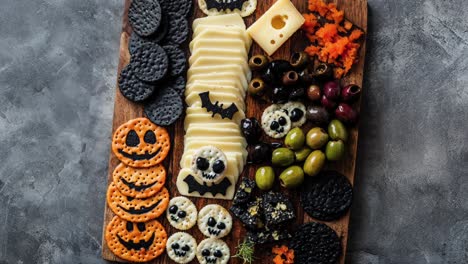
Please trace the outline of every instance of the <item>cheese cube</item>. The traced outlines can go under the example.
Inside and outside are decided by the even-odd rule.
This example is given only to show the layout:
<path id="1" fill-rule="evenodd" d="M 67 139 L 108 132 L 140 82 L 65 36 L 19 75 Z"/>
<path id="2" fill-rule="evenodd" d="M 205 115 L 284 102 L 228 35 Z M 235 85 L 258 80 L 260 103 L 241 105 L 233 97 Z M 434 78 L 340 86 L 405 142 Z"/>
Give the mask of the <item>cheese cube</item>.
<path id="1" fill-rule="evenodd" d="M 251 26 L 249 27 L 247 31 L 252 38 L 257 42 L 268 55 L 271 55 L 281 46 L 301 27 L 305 20 L 301 13 L 298 11 L 290 0 L 278 0 L 266 13 Z"/>

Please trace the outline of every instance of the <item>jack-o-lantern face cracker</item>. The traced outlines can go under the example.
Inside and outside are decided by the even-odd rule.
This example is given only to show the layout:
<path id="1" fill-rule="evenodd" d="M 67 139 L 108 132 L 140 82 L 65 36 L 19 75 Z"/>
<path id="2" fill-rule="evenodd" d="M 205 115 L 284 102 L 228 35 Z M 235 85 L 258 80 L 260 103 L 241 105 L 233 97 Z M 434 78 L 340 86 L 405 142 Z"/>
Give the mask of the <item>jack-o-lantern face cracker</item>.
<path id="1" fill-rule="evenodd" d="M 143 223 L 135 223 L 127 221 L 115 216 L 106 228 L 105 237 L 108 246 L 115 255 L 125 260 L 135 262 L 146 262 L 154 259 L 163 253 L 165 249 L 167 240 L 167 233 L 161 224 L 155 220 Z"/>
<path id="2" fill-rule="evenodd" d="M 134 168 L 126 165 L 121 162 L 116 168 L 113 173 L 113 181 L 116 185 L 121 193 L 126 196 L 136 198 L 147 198 L 153 196 L 163 188 L 166 178 L 166 171 L 163 165 L 159 164 L 153 167 L 147 168 Z"/>
<path id="3" fill-rule="evenodd" d="M 168 154 L 170 149 L 170 138 L 168 133 L 165 128 L 156 125 L 146 118 L 136 118 L 120 126 L 115 132 L 113 136 L 112 149 L 117 158 L 125 164 L 134 167 L 151 167 L 162 162 Z"/>
<path id="4" fill-rule="evenodd" d="M 107 201 L 109 206 L 114 213 L 125 220 L 135 222 L 145 222 L 159 217 L 167 208 L 169 201 L 169 193 L 167 189 L 163 188 L 152 197 L 139 199 L 126 196 L 122 194 L 113 181 L 109 186 L 107 194 Z"/>

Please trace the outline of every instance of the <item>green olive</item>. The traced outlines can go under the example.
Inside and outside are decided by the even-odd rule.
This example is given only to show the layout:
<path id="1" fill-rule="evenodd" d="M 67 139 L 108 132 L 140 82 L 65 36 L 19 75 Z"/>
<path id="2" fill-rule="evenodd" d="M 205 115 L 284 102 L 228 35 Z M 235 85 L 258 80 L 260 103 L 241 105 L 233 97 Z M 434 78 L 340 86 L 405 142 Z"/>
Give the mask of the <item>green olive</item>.
<path id="1" fill-rule="evenodd" d="M 321 151 L 319 150 L 315 150 L 308 156 L 303 166 L 303 169 L 306 174 L 310 176 L 314 176 L 318 174 L 324 166 L 326 158 L 325 154 Z"/>
<path id="2" fill-rule="evenodd" d="M 272 164 L 275 166 L 285 167 L 290 165 L 294 163 L 295 159 L 295 156 L 293 151 L 287 148 L 278 148 L 273 151 L 272 156 Z"/>
<path id="3" fill-rule="evenodd" d="M 261 70 L 265 68 L 268 64 L 269 63 L 269 59 L 266 56 L 262 55 L 254 55 L 256 56 L 252 56 L 249 61 L 249 66 L 251 70 Z"/>
<path id="4" fill-rule="evenodd" d="M 305 141 L 305 136 L 303 132 L 300 128 L 297 127 L 289 131 L 285 139 L 285 146 L 295 150 L 301 149 L 304 145 Z"/>
<path id="5" fill-rule="evenodd" d="M 332 140 L 341 140 L 344 142 L 346 142 L 348 137 L 348 134 L 345 125 L 340 121 L 336 119 L 335 119 L 331 121 L 328 127 L 328 132 Z"/>
<path id="6" fill-rule="evenodd" d="M 310 148 L 315 149 L 319 149 L 323 147 L 328 142 L 329 138 L 329 137 L 325 130 L 319 127 L 314 127 L 316 128 L 313 128 L 307 133 L 306 138 L 306 143 Z"/>
<path id="7" fill-rule="evenodd" d="M 263 80 L 259 78 L 254 78 L 249 84 L 248 90 L 250 95 L 259 96 L 263 95 L 266 89 L 266 86 Z"/>
<path id="8" fill-rule="evenodd" d="M 296 162 L 301 162 L 305 161 L 308 156 L 312 151 L 309 147 L 303 147 L 302 149 L 298 150 L 295 151 L 295 154 Z"/>
<path id="9" fill-rule="evenodd" d="M 270 190 L 273 186 L 275 178 L 275 173 L 272 167 L 268 166 L 264 166 L 266 167 L 261 167 L 257 169 L 255 176 L 256 185 L 257 185 L 259 189 L 264 190 Z"/>
<path id="10" fill-rule="evenodd" d="M 345 151 L 345 145 L 343 141 L 341 140 L 337 140 L 339 141 L 329 141 L 327 144 L 325 153 L 328 160 L 332 161 L 336 161 L 340 160 L 344 157 Z"/>
<path id="11" fill-rule="evenodd" d="M 286 169 L 281 173 L 279 178 L 280 180 L 281 186 L 285 187 L 286 188 L 293 188 L 297 187 L 303 183 L 304 179 L 304 172 L 302 168 L 298 166 L 291 166 Z"/>

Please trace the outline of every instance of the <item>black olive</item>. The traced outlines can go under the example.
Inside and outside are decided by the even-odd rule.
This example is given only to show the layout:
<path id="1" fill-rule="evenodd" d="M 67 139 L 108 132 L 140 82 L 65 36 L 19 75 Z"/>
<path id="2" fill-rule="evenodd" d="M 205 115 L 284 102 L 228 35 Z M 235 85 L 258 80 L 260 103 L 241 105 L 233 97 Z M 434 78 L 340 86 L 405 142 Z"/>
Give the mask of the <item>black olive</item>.
<path id="1" fill-rule="evenodd" d="M 204 249 L 202 252 L 202 256 L 210 256 L 210 251 L 208 249 Z"/>
<path id="2" fill-rule="evenodd" d="M 251 144 L 258 142 L 262 134 L 262 129 L 260 126 L 259 122 L 254 118 L 246 118 L 241 121 L 241 124 L 242 132 L 248 143 Z"/>
<path id="3" fill-rule="evenodd" d="M 173 243 L 171 246 L 171 248 L 175 250 L 178 249 L 180 248 L 178 247 L 180 247 L 178 243 Z"/>
<path id="4" fill-rule="evenodd" d="M 289 115 L 292 122 L 296 122 L 300 120 L 304 115 L 304 113 L 301 109 L 297 108 L 296 108 L 291 111 L 290 115 Z"/>
<path id="5" fill-rule="evenodd" d="M 290 61 L 291 64 L 295 69 L 300 70 L 304 69 L 308 65 L 309 61 L 309 56 L 307 53 L 303 52 L 297 52 L 292 54 Z"/>
<path id="6" fill-rule="evenodd" d="M 271 160 L 272 150 L 271 146 L 266 143 L 262 142 L 256 145 L 255 145 L 251 153 L 250 157 L 250 161 L 257 164 Z"/>
<path id="7" fill-rule="evenodd" d="M 294 101 L 303 100 L 305 96 L 305 88 L 301 86 L 298 86 L 293 88 L 289 95 L 289 99 L 290 101 Z"/>
<path id="8" fill-rule="evenodd" d="M 324 63 L 320 63 L 316 68 L 314 72 L 314 77 L 319 80 L 324 81 L 332 80 L 333 78 L 333 69 L 331 65 L 329 64 Z"/>
<path id="9" fill-rule="evenodd" d="M 289 97 L 289 90 L 281 86 L 274 88 L 271 95 L 271 101 L 274 103 L 283 103 L 287 102 Z"/>
<path id="10" fill-rule="evenodd" d="M 281 126 L 285 126 L 287 123 L 287 122 L 286 118 L 282 117 L 281 116 L 278 120 L 278 122 Z"/>
<path id="11" fill-rule="evenodd" d="M 203 171 L 204 171 L 209 168 L 209 164 L 208 160 L 202 157 L 198 157 L 196 161 L 197 167 L 199 169 Z"/>
<path id="12" fill-rule="evenodd" d="M 208 226 L 212 227 L 216 226 L 216 222 L 217 223 L 215 219 L 213 217 L 209 217 L 208 222 L 207 221 Z"/>
<path id="13" fill-rule="evenodd" d="M 183 251 L 189 251 L 190 249 L 191 248 L 187 245 L 184 245 L 182 248 Z"/>
<path id="14" fill-rule="evenodd" d="M 179 211 L 177 214 L 179 218 L 185 218 L 186 216 L 186 212 L 184 211 Z"/>
<path id="15" fill-rule="evenodd" d="M 220 250 L 216 250 L 213 255 L 218 258 L 221 258 L 223 255 L 221 251 Z"/>
<path id="16" fill-rule="evenodd" d="M 260 96 L 264 94 L 266 87 L 266 86 L 263 80 L 259 78 L 254 78 L 249 84 L 248 91 L 250 95 L 255 96 Z"/>
<path id="17" fill-rule="evenodd" d="M 225 165 L 223 161 L 221 160 L 216 160 L 213 165 L 213 167 L 212 167 L 214 172 L 219 174 L 223 172 L 225 169 Z"/>
<path id="18" fill-rule="evenodd" d="M 302 84 L 307 85 L 308 85 L 315 81 L 314 80 L 313 75 L 311 74 L 307 68 L 300 72 L 298 72 L 299 76 L 299 80 L 300 80 Z"/>
<path id="19" fill-rule="evenodd" d="M 281 83 L 284 73 L 285 73 L 294 69 L 293 68 L 289 62 L 285 60 L 275 60 L 271 62 L 270 62 L 264 72 L 262 76 L 262 79 L 266 82 L 272 84 L 277 84 Z"/>
<path id="20" fill-rule="evenodd" d="M 313 123 L 317 125 L 327 125 L 330 119 L 330 116 L 328 112 L 324 107 L 320 106 L 308 106 L 306 114 L 306 118 Z"/>
<path id="21" fill-rule="evenodd" d="M 173 205 L 169 208 L 169 212 L 172 214 L 173 214 L 177 213 L 178 209 L 179 208 L 175 205 Z"/>
<path id="22" fill-rule="evenodd" d="M 279 142 L 273 142 L 272 141 L 271 146 L 273 149 L 282 148 L 283 146 L 283 144 Z"/>
<path id="23" fill-rule="evenodd" d="M 280 126 L 279 122 L 275 121 L 273 121 L 272 123 L 271 121 L 270 128 L 270 129 L 275 130 L 279 128 Z"/>
<path id="24" fill-rule="evenodd" d="M 221 222 L 221 224 L 220 222 L 217 226 L 218 229 L 222 230 L 226 228 L 226 225 L 225 224 Z"/>
<path id="25" fill-rule="evenodd" d="M 288 86 L 295 85 L 299 80 L 299 76 L 297 72 L 293 71 L 287 71 L 283 76 L 282 81 L 283 85 Z"/>

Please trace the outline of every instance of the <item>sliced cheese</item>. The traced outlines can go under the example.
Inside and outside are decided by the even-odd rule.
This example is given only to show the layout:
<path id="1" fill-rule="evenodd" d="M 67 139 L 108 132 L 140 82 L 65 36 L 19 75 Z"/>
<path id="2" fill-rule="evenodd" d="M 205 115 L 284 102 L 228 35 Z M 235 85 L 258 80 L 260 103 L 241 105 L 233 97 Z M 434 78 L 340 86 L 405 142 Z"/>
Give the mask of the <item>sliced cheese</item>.
<path id="1" fill-rule="evenodd" d="M 188 176 L 192 174 L 192 171 L 189 169 L 182 169 L 179 173 L 177 179 L 176 185 L 178 190 L 180 194 L 184 196 L 199 197 L 211 198 L 231 200 L 233 199 L 237 180 L 235 176 L 226 174 L 226 178 L 230 181 L 230 184 L 226 191 L 225 195 L 218 193 L 215 195 L 209 192 L 204 193 L 203 195 L 195 191 L 189 192 L 189 187 L 186 181 L 184 181 Z M 203 182 L 198 182 L 199 185 L 203 185 Z M 211 187 L 211 184 L 207 185 Z"/>
<path id="2" fill-rule="evenodd" d="M 244 30 L 240 28 L 226 28 L 214 26 L 200 26 L 194 31 L 192 41 L 196 41 L 199 39 L 211 39 L 215 38 L 222 39 L 229 39 L 231 40 L 238 39 L 242 40 L 247 51 L 249 51 L 252 43 L 252 40 L 249 34 Z"/>
<path id="3" fill-rule="evenodd" d="M 185 134 L 186 139 L 187 138 L 198 137 L 216 137 L 225 139 L 226 138 L 233 137 L 242 136 L 240 129 L 238 129 L 213 127 L 206 126 L 208 127 L 202 127 L 190 126 L 187 130 Z"/>
<path id="4" fill-rule="evenodd" d="M 198 59 L 200 57 L 209 57 L 214 56 L 221 57 L 228 60 L 234 58 L 245 58 L 246 61 L 248 57 L 248 56 L 247 52 L 243 49 L 235 49 L 215 48 L 202 48 L 198 49 L 190 56 L 189 61 L 189 65 L 192 65 L 194 61 Z"/>
<path id="5" fill-rule="evenodd" d="M 240 124 L 241 120 L 246 117 L 244 115 L 244 117 L 240 114 L 239 113 L 235 114 L 233 120 L 223 119 L 217 115 L 216 114 L 213 118 L 211 114 L 208 113 L 204 114 L 196 114 L 186 115 L 186 117 L 184 121 L 184 130 L 187 130 L 188 126 L 193 123 L 207 124 L 211 124 L 211 126 L 222 126 L 228 123 Z"/>
<path id="6" fill-rule="evenodd" d="M 192 67 L 188 70 L 187 75 L 188 82 L 190 83 L 196 80 L 204 80 L 203 74 L 210 74 L 224 76 L 221 78 L 228 79 L 239 79 L 245 89 L 247 88 L 251 78 L 251 74 L 249 75 L 245 75 L 242 66 L 233 64 L 229 65 L 223 65 L 222 67 L 210 66 L 206 66 Z"/>
<path id="7" fill-rule="evenodd" d="M 209 83 L 205 83 L 198 81 L 196 81 L 191 85 L 185 88 L 185 94 L 186 96 L 192 92 L 195 92 L 200 93 L 208 91 L 213 92 L 221 92 L 230 93 L 234 95 L 236 95 L 243 99 L 244 97 L 245 99 L 245 93 L 244 89 L 240 88 L 239 86 L 227 85 L 222 85 Z"/>
<path id="8" fill-rule="evenodd" d="M 213 39 L 199 39 L 195 41 L 191 41 L 189 45 L 190 51 L 192 53 L 196 52 L 197 49 L 206 48 L 210 49 L 221 48 L 225 49 L 242 50 L 248 53 L 248 51 L 246 48 L 245 44 L 242 40 L 238 39 L 225 39 L 215 38 Z"/>
<path id="9" fill-rule="evenodd" d="M 241 28 L 245 30 L 245 24 L 241 16 L 238 14 L 232 13 L 234 14 L 230 14 L 215 16 L 209 16 L 201 18 L 198 18 L 194 20 L 192 26 L 193 30 L 195 30 L 198 26 L 203 25 L 214 25 L 228 27 L 237 27 Z"/>
<path id="10" fill-rule="evenodd" d="M 202 115 L 204 119 L 210 121 L 210 119 L 218 119 L 224 122 L 230 122 L 236 124 L 238 120 L 240 124 L 240 120 L 245 118 L 245 112 L 241 109 L 236 113 L 234 114 L 233 119 L 233 120 L 226 118 L 222 119 L 217 113 L 213 118 L 213 114 L 212 112 L 208 112 L 206 109 L 201 107 L 201 103 L 198 103 L 194 105 L 186 108 L 186 116 L 191 116 L 193 115 L 200 116 Z M 198 119 L 194 119 L 194 121 L 200 120 Z"/>
<path id="11" fill-rule="evenodd" d="M 227 79 L 220 79 L 219 76 L 213 75 L 204 75 L 202 80 L 200 80 L 192 79 L 191 82 L 187 82 L 186 89 L 191 89 L 191 87 L 198 84 L 201 85 L 210 85 L 223 86 L 227 86 L 234 87 L 242 92 L 245 99 L 245 94 L 246 92 L 241 81 L 238 79 L 231 78 Z"/>
<path id="12" fill-rule="evenodd" d="M 238 142 L 227 142 L 211 140 L 198 140 L 200 141 L 195 141 L 187 142 L 184 146 L 184 151 L 187 150 L 196 150 L 202 147 L 207 146 L 214 146 L 220 149 L 225 153 L 230 152 L 240 152 L 245 158 L 248 154 L 247 150 L 243 147 L 242 143 Z"/>
<path id="13" fill-rule="evenodd" d="M 228 58 L 221 56 L 203 56 L 193 60 L 195 61 L 189 66 L 193 68 L 209 66 L 213 67 L 222 68 L 226 65 L 230 65 L 235 64 L 241 66 L 243 70 L 245 75 L 247 76 L 251 75 L 251 72 L 249 66 L 247 62 L 247 59 L 241 58 Z"/>
<path id="14" fill-rule="evenodd" d="M 280 47 L 301 27 L 305 20 L 301 13 L 296 9 L 293 3 L 289 0 L 279 0 L 268 9 L 256 22 L 247 29 L 248 34 L 257 42 L 268 55 L 271 55 Z"/>
<path id="15" fill-rule="evenodd" d="M 212 127 L 213 129 L 213 124 L 211 123 L 191 123 L 193 124 L 189 124 L 186 130 L 187 131 L 191 129 L 202 130 L 211 130 Z M 235 122 L 226 122 L 222 124 L 217 124 L 215 128 L 223 130 L 227 129 L 231 130 L 235 130 L 240 132 L 240 127 L 239 125 L 234 123 Z"/>
<path id="16" fill-rule="evenodd" d="M 231 93 L 221 92 L 211 92 L 210 90 L 209 96 L 212 103 L 216 105 L 216 101 L 220 107 L 225 108 L 229 107 L 233 103 L 236 105 L 238 109 L 243 111 L 244 113 L 246 108 L 245 103 L 242 98 L 241 98 L 237 95 Z M 199 102 L 201 106 L 201 100 L 200 96 L 198 92 L 193 92 L 193 91 L 188 93 L 185 99 L 185 103 L 186 102 L 188 106 L 192 106 L 196 103 Z"/>

